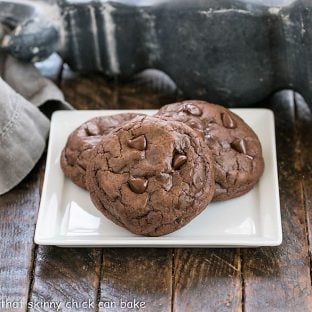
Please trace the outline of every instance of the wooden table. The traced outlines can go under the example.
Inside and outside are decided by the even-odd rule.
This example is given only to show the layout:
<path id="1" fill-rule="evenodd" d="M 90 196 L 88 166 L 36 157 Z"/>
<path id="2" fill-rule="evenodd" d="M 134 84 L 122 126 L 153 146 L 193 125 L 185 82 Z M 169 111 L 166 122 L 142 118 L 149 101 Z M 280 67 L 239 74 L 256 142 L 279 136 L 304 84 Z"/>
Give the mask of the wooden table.
<path id="1" fill-rule="evenodd" d="M 121 309 L 121 301 L 130 303 L 135 300 L 142 304 L 140 311 L 267 311 L 312 311 L 311 273 L 312 201 L 312 115 L 303 99 L 293 91 L 282 91 L 258 106 L 272 107 L 276 118 L 277 148 L 283 234 L 283 244 L 278 247 L 222 249 L 136 249 L 94 248 L 78 249 L 36 246 L 33 239 L 40 198 L 40 193 L 45 165 L 45 155 L 28 177 L 13 190 L 0 198 L 0 301 L 0 311 L 26 311 L 29 303 L 29 311 L 55 311 L 52 303 L 62 303 L 61 311 L 138 311 L 138 309 Z M 62 88 L 68 101 L 78 109 L 95 108 L 155 108 L 175 100 L 178 96 L 170 89 L 159 88 L 150 89 L 139 83 L 124 83 L 108 82 L 98 76 L 70 76 L 65 69 L 52 76 Z M 15 304 L 16 309 L 8 309 L 10 302 Z"/>

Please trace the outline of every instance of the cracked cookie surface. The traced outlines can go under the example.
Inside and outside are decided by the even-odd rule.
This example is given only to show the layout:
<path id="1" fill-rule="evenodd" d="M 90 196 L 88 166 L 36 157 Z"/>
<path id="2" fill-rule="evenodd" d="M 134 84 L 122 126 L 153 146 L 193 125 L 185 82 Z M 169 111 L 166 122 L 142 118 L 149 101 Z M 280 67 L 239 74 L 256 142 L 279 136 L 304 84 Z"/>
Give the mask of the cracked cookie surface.
<path id="1" fill-rule="evenodd" d="M 61 167 L 65 175 L 69 178 L 76 184 L 81 187 L 86 189 L 86 168 L 91 155 L 91 153 L 94 148 L 101 139 L 103 135 L 109 134 L 110 132 L 124 123 L 138 116 L 138 114 L 132 113 L 122 113 L 110 116 L 100 116 L 91 119 L 81 125 L 69 135 L 67 142 L 61 154 Z"/>
<path id="2" fill-rule="evenodd" d="M 93 155 L 87 168 L 87 183 L 94 205 L 109 219 L 136 234 L 151 236 L 157 236 L 167 234 L 184 226 L 205 209 L 212 197 L 215 189 L 214 182 L 214 171 L 212 155 L 205 143 L 196 132 L 189 127 L 179 122 L 162 120 L 154 117 L 140 116 L 127 123 L 104 137 L 94 150 Z"/>
<path id="3" fill-rule="evenodd" d="M 255 133 L 239 116 L 222 106 L 202 101 L 184 101 L 163 106 L 156 115 L 169 120 L 176 120 L 186 124 L 198 132 L 211 150 L 215 161 L 215 175 L 216 189 L 213 200 L 225 200 L 243 195 L 253 188 L 263 173 L 264 167 L 264 163 L 260 141 Z"/>

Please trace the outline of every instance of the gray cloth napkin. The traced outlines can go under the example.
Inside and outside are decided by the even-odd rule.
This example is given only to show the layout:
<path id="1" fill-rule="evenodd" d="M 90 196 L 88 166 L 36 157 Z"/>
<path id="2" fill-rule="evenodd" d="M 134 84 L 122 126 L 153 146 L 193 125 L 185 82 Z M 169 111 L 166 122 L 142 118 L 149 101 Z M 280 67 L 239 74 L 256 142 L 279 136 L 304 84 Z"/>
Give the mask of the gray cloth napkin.
<path id="1" fill-rule="evenodd" d="M 0 195 L 6 193 L 19 183 L 31 170 L 37 162 L 44 151 L 49 129 L 49 119 L 44 115 L 42 111 L 49 111 L 49 115 L 53 110 L 64 109 L 69 109 L 72 107 L 65 102 L 62 92 L 50 81 L 42 76 L 36 68 L 31 64 L 26 64 L 18 61 L 11 57 L 0 54 Z"/>

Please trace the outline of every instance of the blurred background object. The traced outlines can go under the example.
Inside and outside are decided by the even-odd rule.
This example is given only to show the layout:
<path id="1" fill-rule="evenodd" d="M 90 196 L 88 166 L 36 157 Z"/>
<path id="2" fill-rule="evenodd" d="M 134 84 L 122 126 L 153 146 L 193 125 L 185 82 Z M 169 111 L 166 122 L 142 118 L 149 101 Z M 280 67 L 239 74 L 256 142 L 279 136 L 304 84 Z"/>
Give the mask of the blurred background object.
<path id="1" fill-rule="evenodd" d="M 312 2 L 308 0 L 142 0 L 95 1 L 63 0 L 25 0 L 0 0 L 0 22 L 1 50 L 9 53 L 22 60 L 35 62 L 46 58 L 54 52 L 58 53 L 72 70 L 84 73 L 98 72 L 113 80 L 126 81 L 133 79 L 140 81 L 146 72 L 156 74 L 156 80 L 147 79 L 149 85 L 175 89 L 185 98 L 204 99 L 230 106 L 251 106 L 259 102 L 277 90 L 292 89 L 300 92 L 312 107 L 312 60 L 310 51 L 312 47 Z"/>

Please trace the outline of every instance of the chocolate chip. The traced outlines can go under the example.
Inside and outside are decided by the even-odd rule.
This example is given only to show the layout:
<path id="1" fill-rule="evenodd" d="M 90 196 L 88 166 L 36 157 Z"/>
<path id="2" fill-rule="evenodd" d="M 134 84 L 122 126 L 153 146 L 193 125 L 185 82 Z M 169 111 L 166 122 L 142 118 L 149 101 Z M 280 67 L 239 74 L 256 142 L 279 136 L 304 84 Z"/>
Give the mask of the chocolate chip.
<path id="1" fill-rule="evenodd" d="M 199 121 L 191 120 L 190 120 L 188 125 L 193 129 L 198 131 L 203 132 L 203 128 L 200 122 Z"/>
<path id="2" fill-rule="evenodd" d="M 138 150 L 142 151 L 146 149 L 146 139 L 144 135 L 142 135 L 130 140 L 128 140 L 128 146 Z"/>
<path id="3" fill-rule="evenodd" d="M 89 123 L 85 129 L 86 135 L 89 136 L 94 136 L 99 135 L 99 131 L 100 132 L 98 127 L 92 123 Z"/>
<path id="4" fill-rule="evenodd" d="M 176 223 L 180 224 L 182 220 L 182 218 L 181 217 L 177 217 L 175 221 Z"/>
<path id="5" fill-rule="evenodd" d="M 178 169 L 187 162 L 187 157 L 184 155 L 180 154 L 176 154 L 173 159 L 173 160 L 172 164 L 173 168 L 177 170 Z"/>
<path id="6" fill-rule="evenodd" d="M 237 151 L 241 153 L 246 154 L 247 152 L 246 144 L 244 139 L 238 139 L 234 140 L 231 144 L 231 147 Z"/>
<path id="7" fill-rule="evenodd" d="M 145 192 L 148 182 L 146 179 L 142 178 L 135 178 L 133 177 L 129 179 L 128 183 L 132 191 L 138 194 L 141 194 Z"/>
<path id="8" fill-rule="evenodd" d="M 222 113 L 221 116 L 223 125 L 227 128 L 231 128 L 232 129 L 237 127 L 236 123 L 228 113 Z"/>
<path id="9" fill-rule="evenodd" d="M 183 108 L 183 111 L 191 115 L 196 116 L 201 116 L 202 114 L 202 110 L 198 107 L 196 105 L 190 104 L 185 104 Z"/>

